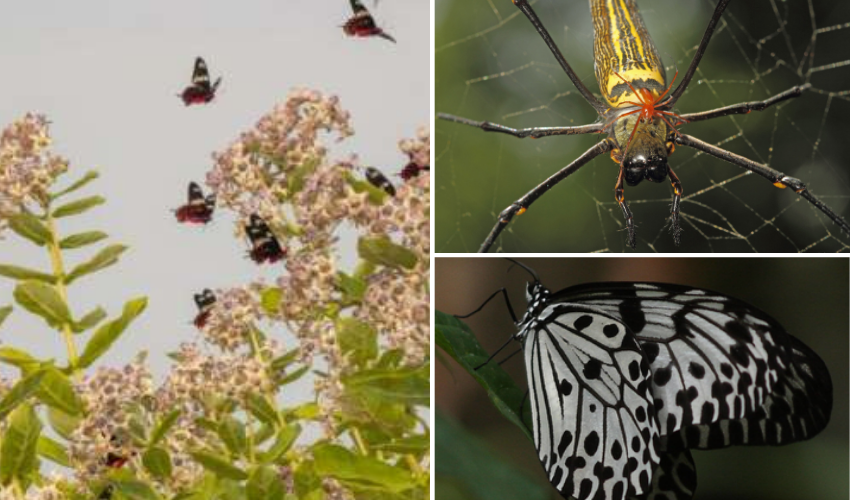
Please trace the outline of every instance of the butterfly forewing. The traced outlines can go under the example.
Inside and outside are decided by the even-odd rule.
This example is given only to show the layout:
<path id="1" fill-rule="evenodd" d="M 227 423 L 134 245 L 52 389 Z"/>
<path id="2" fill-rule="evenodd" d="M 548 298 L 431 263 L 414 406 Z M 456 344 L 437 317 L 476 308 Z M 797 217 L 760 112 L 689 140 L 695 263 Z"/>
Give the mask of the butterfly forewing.
<path id="1" fill-rule="evenodd" d="M 197 57 L 195 63 L 192 76 L 192 84 L 206 90 L 210 90 L 210 79 L 208 69 L 206 63 L 201 57 Z"/>
<path id="2" fill-rule="evenodd" d="M 566 304 L 547 304 L 537 299 L 529 302 L 541 312 L 526 315 L 527 320 L 522 332 L 534 429 L 534 438 L 539 457 L 553 485 L 566 497 L 572 496 L 580 500 L 599 498 L 622 500 L 628 496 L 647 492 L 658 457 L 658 432 L 649 381 L 649 368 L 632 333 L 618 320 L 588 308 Z"/>

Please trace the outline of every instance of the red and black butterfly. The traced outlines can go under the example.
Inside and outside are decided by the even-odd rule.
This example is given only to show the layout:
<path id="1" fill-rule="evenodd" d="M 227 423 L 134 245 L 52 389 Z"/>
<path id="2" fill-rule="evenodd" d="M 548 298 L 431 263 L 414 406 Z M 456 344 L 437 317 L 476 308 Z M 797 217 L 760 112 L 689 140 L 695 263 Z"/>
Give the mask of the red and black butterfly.
<path id="1" fill-rule="evenodd" d="M 196 182 L 190 182 L 188 188 L 187 203 L 178 208 L 175 212 L 175 216 L 179 222 L 183 223 L 206 224 L 210 222 L 214 211 L 216 200 L 215 194 L 211 193 L 205 197 L 201 188 Z"/>
<path id="2" fill-rule="evenodd" d="M 391 196 L 395 196 L 396 192 L 395 188 L 390 180 L 379 170 L 373 167 L 365 167 L 365 173 L 366 179 L 369 183 L 378 188 L 383 190 Z"/>
<path id="3" fill-rule="evenodd" d="M 353 16 L 347 20 L 343 27 L 345 33 L 350 36 L 363 37 L 377 36 L 388 40 L 395 43 L 395 39 L 376 25 L 374 19 L 362 3 L 358 0 L 350 0 L 351 6 L 354 12 Z"/>
<path id="4" fill-rule="evenodd" d="M 245 227 L 246 232 L 251 244 L 250 257 L 255 263 L 259 264 L 276 262 L 282 259 L 286 256 L 286 250 L 280 244 L 266 223 L 255 213 L 250 216 L 249 222 Z"/>
<path id="5" fill-rule="evenodd" d="M 193 321 L 194 325 L 199 329 L 204 328 L 213 306 L 216 301 L 216 295 L 209 289 L 204 289 L 200 294 L 194 294 L 194 301 L 198 309 L 198 313 Z"/>
<path id="6" fill-rule="evenodd" d="M 203 104 L 208 103 L 213 100 L 217 89 L 221 81 L 221 77 L 217 78 L 215 82 L 211 85 L 210 78 L 206 63 L 201 57 L 197 57 L 195 63 L 192 78 L 192 83 L 184 89 L 180 96 L 186 106 L 197 104 Z"/>
<path id="7" fill-rule="evenodd" d="M 420 173 L 424 172 L 428 172 L 431 166 L 427 165 L 422 166 L 413 161 L 411 161 L 403 168 L 399 174 L 404 181 L 407 181 L 413 178 L 418 177 Z"/>

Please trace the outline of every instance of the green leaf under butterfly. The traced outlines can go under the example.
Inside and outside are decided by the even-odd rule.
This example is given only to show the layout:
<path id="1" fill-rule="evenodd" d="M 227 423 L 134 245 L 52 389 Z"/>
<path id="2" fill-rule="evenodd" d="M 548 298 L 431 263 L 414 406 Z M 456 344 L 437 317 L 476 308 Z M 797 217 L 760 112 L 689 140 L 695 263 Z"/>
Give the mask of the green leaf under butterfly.
<path id="1" fill-rule="evenodd" d="M 41 317 L 52 327 L 57 327 L 63 324 L 71 322 L 71 315 L 66 302 L 52 285 L 32 280 L 18 283 L 14 290 L 13 295 L 18 304 L 30 312 Z"/>
<path id="2" fill-rule="evenodd" d="M 106 201 L 102 196 L 92 196 L 73 201 L 54 209 L 51 215 L 55 218 L 60 218 L 78 214 L 86 211 L 92 208 L 102 204 Z"/>
<path id="3" fill-rule="evenodd" d="M 99 175 L 97 171 L 92 170 L 85 173 L 83 177 L 73 183 L 68 187 L 51 195 L 51 199 L 56 199 L 62 196 L 80 189 L 99 177 Z"/>
<path id="4" fill-rule="evenodd" d="M 116 341 L 134 319 L 144 311 L 147 305 L 147 297 L 140 297 L 129 301 L 125 304 L 121 316 L 100 326 L 91 337 L 77 363 L 79 368 L 85 368 L 89 366 L 108 350 L 111 345 Z"/>
<path id="5" fill-rule="evenodd" d="M 100 231 L 90 231 L 86 232 L 74 234 L 60 240 L 59 245 L 61 249 L 74 249 L 79 248 L 96 243 L 107 238 L 109 236 L 105 233 Z"/>
<path id="6" fill-rule="evenodd" d="M 489 355 L 481 346 L 467 325 L 453 316 L 437 311 L 435 311 L 435 338 L 437 345 L 456 361 L 480 384 L 487 390 L 488 396 L 503 415 L 516 425 L 521 428 L 528 438 L 533 439 L 529 430 L 519 414 L 524 392 L 518 388 L 511 377 L 496 363 L 488 363 L 477 370 L 474 369 L 488 361 Z M 525 421 L 530 422 L 530 418 Z"/>
<path id="7" fill-rule="evenodd" d="M 331 476 L 352 488 L 364 487 L 396 493 L 400 493 L 413 488 L 417 485 L 410 472 L 399 467 L 392 466 L 374 458 L 355 454 L 343 447 L 329 444 L 317 444 L 313 449 L 314 467 L 319 476 Z"/>
<path id="8" fill-rule="evenodd" d="M 388 238 L 384 236 L 376 237 L 360 237 L 358 240 L 358 255 L 363 259 L 374 264 L 394 268 L 400 268 L 411 269 L 416 265 L 417 259 L 416 254 L 410 250 L 400 245 L 394 243 Z"/>

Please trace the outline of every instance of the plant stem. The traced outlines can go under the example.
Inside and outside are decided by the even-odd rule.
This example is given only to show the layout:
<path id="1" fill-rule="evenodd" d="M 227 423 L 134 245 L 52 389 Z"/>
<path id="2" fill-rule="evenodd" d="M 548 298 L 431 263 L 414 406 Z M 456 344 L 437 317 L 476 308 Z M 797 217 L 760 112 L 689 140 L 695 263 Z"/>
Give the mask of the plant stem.
<path id="1" fill-rule="evenodd" d="M 45 207 L 45 217 L 48 229 L 51 235 L 50 240 L 47 244 L 51 262 L 53 274 L 56 278 L 56 282 L 55 287 L 63 301 L 67 304 L 67 290 L 65 281 L 64 266 L 61 250 L 58 244 L 59 238 L 56 229 L 55 221 L 50 213 L 49 206 Z M 74 343 L 73 334 L 70 323 L 65 322 L 61 326 L 61 333 L 65 343 L 70 367 L 75 371 L 78 359 L 77 349 Z"/>

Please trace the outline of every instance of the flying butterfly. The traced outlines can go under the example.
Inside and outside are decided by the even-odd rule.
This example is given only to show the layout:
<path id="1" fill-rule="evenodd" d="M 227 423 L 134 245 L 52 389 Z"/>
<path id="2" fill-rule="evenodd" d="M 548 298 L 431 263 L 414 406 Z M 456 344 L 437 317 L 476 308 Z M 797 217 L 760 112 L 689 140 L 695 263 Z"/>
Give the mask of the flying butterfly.
<path id="1" fill-rule="evenodd" d="M 217 300 L 215 294 L 209 289 L 204 289 L 200 294 L 194 294 L 194 301 L 197 307 L 198 312 L 193 321 L 196 328 L 200 329 L 204 328 L 213 306 Z"/>
<path id="2" fill-rule="evenodd" d="M 513 260 L 533 277 L 526 290 L 527 311 L 518 321 L 503 289 L 493 294 L 488 301 L 502 293 L 519 332 L 512 337 L 523 345 L 535 448 L 551 483 L 565 498 L 616 500 L 635 498 L 690 500 L 696 488 L 696 470 L 689 449 L 713 449 L 736 445 L 782 445 L 811 438 L 827 426 L 832 407 L 832 382 L 824 362 L 809 348 L 786 332 L 773 318 L 746 303 L 718 293 L 680 285 L 648 283 L 595 283 L 575 286 L 553 293 L 544 287 L 533 269 Z"/>
<path id="3" fill-rule="evenodd" d="M 365 176 L 367 181 L 375 187 L 383 190 L 391 196 L 395 196 L 396 190 L 391 181 L 379 170 L 373 167 L 365 167 Z"/>
<path id="4" fill-rule="evenodd" d="M 196 182 L 190 182 L 188 186 L 187 203 L 175 210 L 175 215 L 178 221 L 183 223 L 206 224 L 210 222 L 215 208 L 216 200 L 215 194 L 211 193 L 205 197 L 201 188 Z"/>
<path id="5" fill-rule="evenodd" d="M 396 40 L 377 26 L 372 16 L 365 7 L 359 0 L 349 0 L 354 13 L 352 17 L 347 20 L 343 26 L 343 30 L 347 36 L 366 37 L 377 36 L 395 43 Z"/>
<path id="6" fill-rule="evenodd" d="M 218 77 L 212 85 L 210 81 L 209 71 L 205 62 L 202 57 L 197 57 L 195 63 L 192 75 L 192 81 L 190 85 L 186 87 L 182 93 L 177 95 L 183 100 L 185 106 L 197 104 L 204 104 L 208 103 L 214 99 L 216 91 L 220 83 L 222 78 Z"/>
<path id="7" fill-rule="evenodd" d="M 251 244 L 249 255 L 252 260 L 258 264 L 277 262 L 286 256 L 286 249 L 281 246 L 279 242 L 266 223 L 257 214 L 252 214 L 247 225 L 245 226 L 245 230 Z"/>

